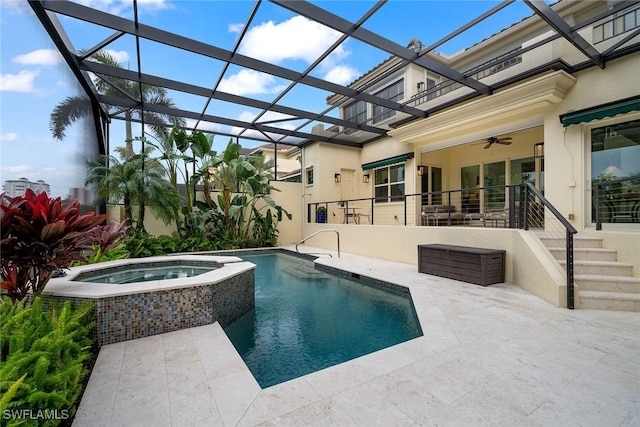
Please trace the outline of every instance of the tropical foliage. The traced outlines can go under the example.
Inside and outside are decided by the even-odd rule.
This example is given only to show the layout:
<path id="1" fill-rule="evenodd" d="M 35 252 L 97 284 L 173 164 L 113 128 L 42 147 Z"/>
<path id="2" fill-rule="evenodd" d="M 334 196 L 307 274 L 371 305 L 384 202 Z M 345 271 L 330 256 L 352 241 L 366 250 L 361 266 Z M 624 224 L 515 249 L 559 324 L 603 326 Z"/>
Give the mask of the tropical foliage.
<path id="1" fill-rule="evenodd" d="M 96 215 L 92 212 L 80 214 L 79 205 L 76 201 L 63 205 L 60 198 L 51 198 L 44 192 L 37 195 L 29 188 L 25 195 L 12 198 L 2 195 L 0 206 L 2 214 L 0 226 L 1 242 L 0 276 L 2 280 L 0 287 L 2 291 L 14 299 L 24 299 L 28 294 L 39 295 L 45 287 L 55 269 L 68 267 L 71 262 L 86 258 L 87 251 L 91 250 L 100 233 L 110 233 L 99 226 L 106 220 L 106 215 Z M 120 234 L 120 229 L 111 229 L 112 233 Z M 103 236 L 102 239 L 116 239 L 117 236 L 109 237 Z"/>
<path id="2" fill-rule="evenodd" d="M 116 77 L 110 77 L 109 82 L 97 77 L 94 81 L 97 91 L 101 94 L 121 98 L 126 94 L 130 98 L 143 103 L 154 104 L 165 107 L 174 107 L 174 103 L 164 88 L 143 84 Z M 145 126 L 149 128 L 153 134 L 159 137 L 166 137 L 168 131 L 165 124 L 169 123 L 178 126 L 182 126 L 186 123 L 184 119 L 162 114 L 145 111 L 143 116 L 140 110 L 132 109 L 126 109 L 123 113 L 125 122 L 125 158 L 130 159 L 134 154 L 133 148 L 132 121 L 144 120 Z M 74 96 L 65 99 L 55 107 L 50 118 L 50 129 L 54 138 L 58 140 L 64 139 L 66 131 L 71 124 L 81 118 L 90 116 L 92 111 L 90 102 L 85 97 Z M 91 55 L 88 59 L 106 65 L 118 68 L 125 68 L 115 57 L 106 51 L 102 50 Z M 81 56 L 85 51 L 79 51 Z"/>
<path id="3" fill-rule="evenodd" d="M 230 140 L 224 152 L 219 156 L 214 156 L 207 166 L 210 180 L 214 188 L 218 193 L 216 202 L 212 200 L 208 203 L 197 204 L 201 212 L 207 214 L 203 224 L 206 230 L 207 224 L 212 224 L 218 232 L 218 236 L 226 240 L 252 240 L 261 246 L 275 244 L 277 237 L 277 223 L 285 216 L 291 220 L 291 216 L 287 211 L 277 204 L 269 194 L 273 191 L 279 191 L 270 184 L 270 174 L 269 167 L 261 156 L 245 156 L 240 154 L 241 145 Z"/>
<path id="4" fill-rule="evenodd" d="M 221 155 L 217 155 L 212 149 L 212 138 L 198 131 L 189 134 L 183 130 L 173 128 L 166 140 L 161 140 L 157 146 L 162 154 L 158 159 L 164 166 L 172 186 L 178 193 L 180 177 L 185 184 L 183 203 L 179 212 L 175 213 L 178 234 L 184 238 L 206 238 L 223 242 L 227 242 L 226 247 L 236 247 L 246 245 L 240 241 L 250 241 L 256 246 L 275 245 L 277 237 L 277 223 L 285 216 L 292 217 L 270 197 L 269 192 L 278 190 L 270 185 L 271 173 L 271 166 L 261 155 L 241 156 L 241 146 L 231 140 Z M 195 190 L 199 185 L 202 190 L 202 200 L 196 200 Z M 213 192 L 217 192 L 217 198 L 212 196 Z"/>
<path id="5" fill-rule="evenodd" d="M 93 185 L 94 191 L 100 200 L 115 204 L 123 200 L 126 225 L 144 229 L 144 209 L 138 208 L 134 219 L 134 206 L 149 206 L 156 217 L 168 224 L 174 219 L 179 203 L 178 195 L 166 180 L 165 171 L 157 159 L 150 157 L 154 147 L 146 147 L 142 154 L 137 154 L 127 160 L 126 155 L 126 150 L 121 147 L 117 149 L 119 157 L 111 156 L 101 156 L 100 160 L 90 163 L 85 185 Z"/>
<path id="6" fill-rule="evenodd" d="M 148 143 L 159 149 L 162 154 L 157 158 L 164 166 L 170 183 L 176 194 L 180 194 L 179 177 L 184 184 L 184 202 L 180 209 L 174 209 L 174 216 L 178 231 L 183 237 L 195 234 L 193 209 L 196 197 L 195 190 L 198 183 L 203 182 L 205 202 L 210 201 L 208 163 L 215 154 L 212 150 L 213 136 L 206 136 L 203 132 L 197 131 L 188 134 L 185 130 L 174 127 L 166 138 L 156 138 L 160 144 Z"/>
<path id="7" fill-rule="evenodd" d="M 72 417 L 82 391 L 84 379 L 88 372 L 87 366 L 91 356 L 93 342 L 90 337 L 90 333 L 95 324 L 93 318 L 93 306 L 90 302 L 74 310 L 68 301 L 62 306 L 48 311 L 44 309 L 40 298 L 36 297 L 31 305 L 4 299 L 0 304 L 0 396 L 0 412 L 3 417 L 3 424 L 8 426 L 21 425 L 55 426 Z M 36 419 L 30 419 L 24 414 L 36 415 Z M 45 411 L 47 416 L 37 417 Z"/>

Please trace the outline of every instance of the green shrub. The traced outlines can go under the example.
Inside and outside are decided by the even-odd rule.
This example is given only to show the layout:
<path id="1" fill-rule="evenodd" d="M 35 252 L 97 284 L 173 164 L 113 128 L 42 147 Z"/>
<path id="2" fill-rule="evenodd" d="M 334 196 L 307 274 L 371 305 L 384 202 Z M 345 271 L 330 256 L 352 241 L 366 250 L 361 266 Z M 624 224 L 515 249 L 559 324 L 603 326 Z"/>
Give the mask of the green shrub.
<path id="1" fill-rule="evenodd" d="M 3 425 L 11 426 L 16 425 L 55 426 L 73 416 L 83 388 L 83 382 L 88 372 L 86 365 L 91 358 L 93 341 L 90 337 L 90 333 L 95 324 L 93 318 L 93 304 L 87 303 L 73 310 L 70 301 L 61 306 L 45 310 L 41 299 L 37 296 L 29 307 L 22 302 L 14 302 L 7 298 L 3 298 L 0 304 L 0 393 L 3 397 L 0 401 L 0 413 Z"/>

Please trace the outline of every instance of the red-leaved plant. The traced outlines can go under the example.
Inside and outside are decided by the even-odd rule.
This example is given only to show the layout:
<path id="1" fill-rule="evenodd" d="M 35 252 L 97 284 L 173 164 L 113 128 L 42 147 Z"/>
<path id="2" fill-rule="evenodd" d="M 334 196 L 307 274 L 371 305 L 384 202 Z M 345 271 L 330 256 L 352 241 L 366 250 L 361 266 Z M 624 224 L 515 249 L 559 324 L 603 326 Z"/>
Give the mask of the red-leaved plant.
<path id="1" fill-rule="evenodd" d="M 106 215 L 96 215 L 92 212 L 80 214 L 78 201 L 72 201 L 63 206 L 61 198 L 51 198 L 44 192 L 38 195 L 28 189 L 25 195 L 12 198 L 2 194 L 0 204 L 0 248 L 0 276 L 2 280 L 0 287 L 3 293 L 14 299 L 22 300 L 28 295 L 37 296 L 42 292 L 55 269 L 68 267 L 71 262 L 86 259 L 94 244 L 106 237 L 100 238 L 100 233 L 104 232 L 106 227 L 99 226 L 106 220 Z M 120 232 L 124 229 L 118 228 L 111 231 Z"/>

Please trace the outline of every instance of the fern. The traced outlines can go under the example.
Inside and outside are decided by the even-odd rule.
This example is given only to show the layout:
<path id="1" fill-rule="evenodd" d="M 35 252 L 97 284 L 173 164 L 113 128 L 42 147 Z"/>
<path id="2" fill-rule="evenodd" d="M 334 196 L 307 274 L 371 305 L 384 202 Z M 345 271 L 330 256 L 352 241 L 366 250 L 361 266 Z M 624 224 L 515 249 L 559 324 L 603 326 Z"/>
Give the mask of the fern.
<path id="1" fill-rule="evenodd" d="M 15 410 L 30 410 L 67 411 L 72 414 L 82 391 L 83 380 L 87 374 L 85 363 L 89 358 L 93 342 L 89 336 L 94 325 L 92 304 L 86 304 L 74 310 L 68 301 L 61 306 L 44 309 L 41 299 L 37 296 L 30 306 L 4 299 L 0 305 L 0 347 L 1 351 L 0 386 L 1 402 L 4 408 Z M 39 420 L 34 424 L 34 420 L 20 419 L 9 420 L 6 425 L 59 425 L 60 420 Z"/>

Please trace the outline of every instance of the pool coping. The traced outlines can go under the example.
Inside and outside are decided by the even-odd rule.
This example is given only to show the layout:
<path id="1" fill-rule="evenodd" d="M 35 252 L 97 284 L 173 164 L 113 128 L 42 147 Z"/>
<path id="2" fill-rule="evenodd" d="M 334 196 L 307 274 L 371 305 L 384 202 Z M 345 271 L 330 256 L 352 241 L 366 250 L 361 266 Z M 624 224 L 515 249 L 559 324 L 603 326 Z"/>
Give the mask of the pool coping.
<path id="1" fill-rule="evenodd" d="M 51 279 L 42 294 L 64 297 L 85 298 L 96 299 L 158 291 L 170 290 L 191 287 L 204 286 L 214 284 L 239 274 L 255 268 L 254 264 L 247 262 L 236 256 L 223 256 L 182 254 L 173 256 L 172 259 L 196 262 L 209 262 L 221 265 L 221 267 L 211 271 L 191 277 L 122 284 L 97 283 L 72 280 L 78 276 L 85 273 L 107 268 L 115 268 L 128 265 L 143 264 L 151 264 L 168 260 L 166 256 L 162 256 L 142 258 L 135 258 L 112 261 L 107 266 L 106 263 L 92 264 L 70 268 L 66 276 Z"/>

